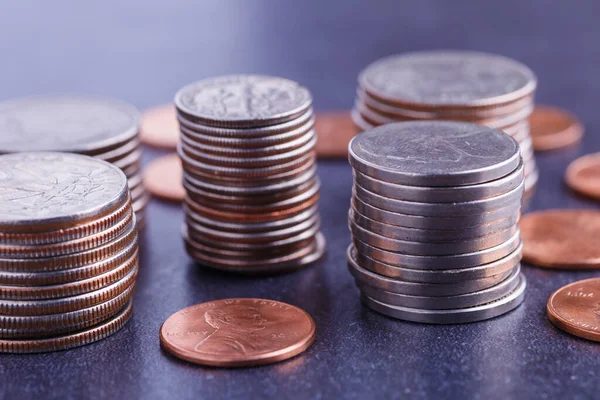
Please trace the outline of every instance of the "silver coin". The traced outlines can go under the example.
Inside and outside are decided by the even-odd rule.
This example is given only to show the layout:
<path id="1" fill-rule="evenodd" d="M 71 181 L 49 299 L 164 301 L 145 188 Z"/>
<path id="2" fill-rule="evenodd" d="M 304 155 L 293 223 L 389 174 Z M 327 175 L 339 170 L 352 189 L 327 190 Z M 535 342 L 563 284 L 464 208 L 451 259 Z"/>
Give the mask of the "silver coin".
<path id="1" fill-rule="evenodd" d="M 516 169 L 520 163 L 519 144 L 512 138 L 503 132 L 474 124 L 443 121 L 419 121 L 390 124 L 378 127 L 353 138 L 349 145 L 349 157 L 351 165 L 358 171 L 375 178 L 399 184 L 418 186 L 456 186 L 474 184 L 491 181 L 503 177 Z"/>
<path id="2" fill-rule="evenodd" d="M 455 203 L 429 203 L 408 201 L 382 196 L 367 190 L 361 186 L 355 183 L 353 187 L 353 195 L 368 204 L 378 208 L 397 213 L 433 217 L 454 217 L 475 215 L 509 207 L 519 203 L 523 194 L 524 186 L 524 181 L 522 181 L 517 188 L 503 194 L 491 198 L 480 200 Z"/>
<path id="3" fill-rule="evenodd" d="M 95 154 L 93 156 L 107 162 L 112 163 L 116 162 L 126 157 L 140 148 L 141 144 L 140 140 L 137 137 L 123 144 L 116 148 L 103 153 Z"/>
<path id="4" fill-rule="evenodd" d="M 125 157 L 119 160 L 117 160 L 111 163 L 123 171 L 133 170 L 137 166 L 138 166 L 141 161 L 142 153 L 142 149 L 140 148 L 129 154 Z M 130 175 L 125 174 L 129 177 Z M 136 169 L 139 170 L 139 167 Z"/>
<path id="5" fill-rule="evenodd" d="M 429 108 L 458 107 L 485 107 L 514 101 L 531 94 L 536 89 L 536 78 L 532 71 L 524 65 L 505 57 L 490 54 L 466 51 L 425 51 L 396 55 L 381 59 L 368 66 L 359 76 L 360 86 L 372 96 L 394 104 L 405 104 L 417 107 Z"/>
<path id="6" fill-rule="evenodd" d="M 523 274 L 520 274 L 520 280 L 518 285 L 512 293 L 502 298 L 489 303 L 472 307 L 447 310 L 432 310 L 403 307 L 390 305 L 373 299 L 366 296 L 361 296 L 362 300 L 367 306 L 375 311 L 393 318 L 414 322 L 434 324 L 454 324 L 475 322 L 493 318 L 506 313 L 514 309 L 520 305 L 524 298 L 526 286 L 526 280 Z"/>
<path id="7" fill-rule="evenodd" d="M 359 198 L 353 195 L 352 202 L 352 206 L 363 215 L 374 220 L 385 222 L 391 225 L 395 225 L 410 228 L 436 230 L 451 230 L 470 229 L 484 231 L 488 230 L 487 225 L 492 225 L 496 222 L 512 218 L 517 218 L 520 214 L 520 203 L 483 213 L 457 217 L 436 217 L 402 214 L 389 211 L 378 208 L 364 202 Z"/>
<path id="8" fill-rule="evenodd" d="M 72 152 L 93 154 L 97 152 L 103 152 L 137 137 L 139 125 L 139 113 L 133 106 L 116 100 L 91 97 L 53 96 L 40 96 L 12 100 L 0 104 L 0 153 L 36 151 L 53 151 Z"/>
<path id="9" fill-rule="evenodd" d="M 92 218 L 98 218 L 117 208 L 127 200 L 128 196 L 126 177 L 119 169 L 105 162 L 89 157 L 71 154 L 39 152 L 35 153 L 21 153 L 0 156 L 0 226 L 5 232 L 24 231 L 30 232 L 59 229 L 64 226 L 80 223 Z"/>
<path id="10" fill-rule="evenodd" d="M 454 296 L 414 296 L 384 291 L 377 288 L 366 285 L 360 285 L 359 288 L 362 294 L 372 299 L 389 305 L 420 309 L 437 310 L 453 309 L 473 307 L 498 300 L 508 295 L 514 291 L 520 281 L 520 268 L 518 265 L 506 279 L 494 286 L 480 291 Z"/>
<path id="11" fill-rule="evenodd" d="M 522 256 L 521 252 L 522 245 L 505 257 L 490 263 L 468 268 L 450 269 L 417 269 L 387 264 L 373 259 L 363 253 L 358 252 L 354 246 L 351 244 L 348 250 L 349 256 L 353 257 L 360 266 L 374 273 L 395 279 L 412 282 L 423 283 L 453 283 L 465 281 L 482 279 L 502 274 L 516 267 L 519 263 Z"/>
<path id="12" fill-rule="evenodd" d="M 518 219 L 518 215 L 499 221 L 495 223 L 475 228 L 448 230 L 422 229 L 408 228 L 374 220 L 363 215 L 352 207 L 349 211 L 349 220 L 353 223 L 367 231 L 392 239 L 404 241 L 425 242 L 437 243 L 454 242 L 488 237 L 512 229 L 517 225 Z"/>
<path id="13" fill-rule="evenodd" d="M 231 75 L 203 80 L 184 87 L 178 91 L 175 97 L 175 104 L 180 113 L 190 120 L 212 126 L 220 126 L 237 128 L 246 127 L 262 127 L 285 122 L 296 118 L 303 114 L 311 105 L 312 99 L 309 91 L 295 82 L 283 78 L 255 75 Z"/>
<path id="14" fill-rule="evenodd" d="M 437 243 L 427 242 L 420 242 L 392 239 L 367 230 L 359 226 L 353 221 L 349 221 L 349 227 L 353 237 L 370 245 L 381 249 L 410 255 L 429 256 L 445 256 L 462 254 L 476 252 L 495 247 L 505 242 L 518 233 L 518 225 L 511 228 L 489 236 L 452 242 L 441 242 Z"/>
<path id="15" fill-rule="evenodd" d="M 505 176 L 496 180 L 475 185 L 471 185 L 448 187 L 435 187 L 411 186 L 395 184 L 373 178 L 357 171 L 354 172 L 354 181 L 367 190 L 382 196 L 415 202 L 436 203 L 455 203 L 482 200 L 507 193 L 517 188 L 522 182 L 524 178 L 524 165 L 522 160 L 516 170 Z"/>
<path id="16" fill-rule="evenodd" d="M 513 237 L 497 246 L 491 248 L 470 253 L 444 256 L 429 256 L 404 254 L 385 250 L 372 246 L 353 236 L 353 243 L 359 253 L 367 255 L 373 259 L 384 263 L 417 269 L 457 269 L 474 267 L 493 262 L 505 257 L 517 249 L 520 245 L 521 241 L 519 231 Z"/>
<path id="17" fill-rule="evenodd" d="M 408 295 L 433 297 L 438 296 L 453 296 L 480 291 L 495 286 L 510 276 L 512 271 L 508 271 L 504 273 L 493 276 L 475 280 L 455 282 L 453 283 L 418 283 L 394 279 L 376 274 L 360 266 L 356 260 L 349 253 L 348 262 L 348 268 L 358 285 L 367 285 L 381 290 Z"/>
<path id="18" fill-rule="evenodd" d="M 364 119 L 357 110 L 353 109 L 351 112 L 351 117 L 354 123 L 357 128 L 358 132 L 363 132 L 374 128 L 375 126 L 364 120 Z"/>

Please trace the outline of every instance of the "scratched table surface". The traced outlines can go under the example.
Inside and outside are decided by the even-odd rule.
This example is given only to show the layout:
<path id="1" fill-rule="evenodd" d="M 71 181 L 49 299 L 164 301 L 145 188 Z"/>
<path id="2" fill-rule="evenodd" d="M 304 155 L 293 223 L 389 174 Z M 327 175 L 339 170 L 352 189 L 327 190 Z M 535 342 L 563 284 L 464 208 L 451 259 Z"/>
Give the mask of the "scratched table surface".
<path id="1" fill-rule="evenodd" d="M 599 275 L 594 272 L 556 272 L 525 266 L 529 284 L 525 303 L 514 312 L 487 322 L 450 326 L 431 326 L 396 321 L 371 312 L 361 305 L 357 290 L 345 266 L 345 250 L 350 240 L 346 221 L 351 189 L 351 169 L 345 160 L 319 162 L 319 174 L 323 182 L 321 208 L 329 254 L 320 263 L 301 272 L 275 277 L 251 278 L 206 271 L 194 265 L 185 253 L 179 231 L 183 213 L 180 207 L 153 199 L 147 210 L 147 228 L 141 238 L 142 259 L 135 297 L 135 316 L 121 332 L 103 341 L 81 348 L 47 355 L 0 355 L 0 398 L 74 398 L 188 398 L 201 399 L 326 398 L 597 398 L 600 387 L 600 345 L 573 337 L 554 328 L 546 318 L 545 305 L 549 294 L 568 282 Z M 0 13 L 0 100 L 38 93 L 83 93 L 121 98 L 143 108 L 171 101 L 176 89 L 195 80 L 221 74 L 245 72 L 279 75 L 297 80 L 312 90 L 316 110 L 347 109 L 352 105 L 357 75 L 366 64 L 388 54 L 415 50 L 448 48 L 480 50 L 507 55 L 528 64 L 539 76 L 538 102 L 563 106 L 579 115 L 587 127 L 584 144 L 573 149 L 537 155 L 542 177 L 529 210 L 600 206 L 569 194 L 561 179 L 567 164 L 581 154 L 600 150 L 600 63 L 598 18 L 600 5 L 597 1 L 553 2 L 514 0 L 491 2 L 447 1 L 277 1 L 109 0 L 97 2 L 19 0 L 3 3 Z M 304 354 L 292 360 L 265 367 L 231 370 L 203 368 L 177 360 L 160 349 L 158 331 L 162 322 L 175 311 L 192 304 L 227 297 L 259 297 L 280 300 L 302 307 L 315 318 L 318 330 L 315 344 Z M 145 163 L 162 152 L 147 149 Z"/>

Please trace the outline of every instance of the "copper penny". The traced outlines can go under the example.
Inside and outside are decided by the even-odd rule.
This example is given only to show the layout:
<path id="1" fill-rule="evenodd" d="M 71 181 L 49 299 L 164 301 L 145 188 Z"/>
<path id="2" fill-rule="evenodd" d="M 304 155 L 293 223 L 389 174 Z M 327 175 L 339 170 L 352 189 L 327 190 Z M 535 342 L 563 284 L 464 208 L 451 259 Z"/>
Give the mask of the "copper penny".
<path id="1" fill-rule="evenodd" d="M 168 104 L 151 108 L 144 112 L 141 117 L 140 126 L 140 138 L 143 143 L 150 146 L 167 149 L 175 150 L 179 141 L 179 125 L 175 108 L 172 104 Z"/>
<path id="2" fill-rule="evenodd" d="M 317 133 L 317 141 L 316 150 L 319 157 L 326 158 L 343 158 L 347 157 L 348 144 L 352 138 L 357 133 L 357 129 L 349 111 L 330 111 L 316 114 L 315 125 L 315 130 Z"/>
<path id="3" fill-rule="evenodd" d="M 549 299 L 547 305 L 548 316 L 550 320 L 556 327 L 573 335 L 593 341 L 600 341 L 600 278 L 592 278 L 571 283 L 562 287 L 552 294 Z"/>
<path id="4" fill-rule="evenodd" d="M 524 244 L 523 249 L 523 261 L 539 266 L 550 268 L 581 269 L 593 269 L 600 268 L 600 247 L 597 240 L 600 234 L 600 212 L 591 210 L 548 210 L 525 215 L 520 221 L 521 235 Z"/>
<path id="5" fill-rule="evenodd" d="M 239 367 L 263 365 L 281 361 L 297 356 L 313 344 L 315 335 L 315 323 L 311 316 L 304 311 L 292 305 L 272 300 L 245 298 L 217 300 L 188 307 L 170 316 L 162 325 L 159 333 L 162 347 L 177 357 L 190 362 L 208 366 L 227 367 Z"/>
<path id="6" fill-rule="evenodd" d="M 183 172 L 180 159 L 176 152 L 168 155 L 160 157 L 154 160 L 147 165 L 144 171 L 144 185 L 148 192 L 154 196 L 171 201 L 182 202 L 185 196 L 185 191 L 182 182 L 182 176 Z"/>
<path id="7" fill-rule="evenodd" d="M 576 116 L 566 111 L 556 107 L 537 105 L 529 118 L 530 128 L 530 133 L 533 140 L 533 146 L 536 151 L 545 151 L 558 149 L 570 146 L 579 142 L 583 135 L 583 126 Z"/>
<path id="8" fill-rule="evenodd" d="M 579 158 L 572 162 L 568 167 L 565 174 L 565 180 L 567 185 L 576 192 L 582 195 L 593 199 L 600 200 L 600 153 L 594 153 Z"/>

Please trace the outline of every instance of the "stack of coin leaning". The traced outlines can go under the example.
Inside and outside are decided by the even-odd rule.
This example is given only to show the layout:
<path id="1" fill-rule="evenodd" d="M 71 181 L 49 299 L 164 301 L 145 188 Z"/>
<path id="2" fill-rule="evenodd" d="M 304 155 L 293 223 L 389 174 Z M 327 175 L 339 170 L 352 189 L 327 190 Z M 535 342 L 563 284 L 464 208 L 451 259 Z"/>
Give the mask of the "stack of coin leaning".
<path id="1" fill-rule="evenodd" d="M 188 253 L 200 264 L 217 269 L 247 273 L 283 272 L 296 269 L 312 263 L 321 257 L 325 249 L 325 242 L 320 230 L 321 223 L 317 206 L 321 182 L 317 178 L 314 147 L 316 138 L 313 126 L 312 100 L 309 91 L 295 82 L 282 78 L 251 75 L 234 75 L 199 81 L 183 88 L 176 94 L 175 100 L 181 132 L 181 140 L 178 149 L 183 168 L 183 182 L 186 192 L 184 203 L 186 220 L 183 233 Z"/>
<path id="2" fill-rule="evenodd" d="M 64 153 L 37 152 L 33 153 L 18 153 L 0 156 L 0 283 L 0 352 L 25 353 L 63 350 L 97 341 L 119 330 L 130 318 L 132 311 L 132 297 L 138 269 L 138 250 L 136 222 L 125 175 L 115 166 L 91 157 Z"/>
<path id="3" fill-rule="evenodd" d="M 490 54 L 462 51 L 427 51 L 390 56 L 374 62 L 360 73 L 359 85 L 352 115 L 358 130 L 363 131 L 386 123 L 413 120 L 452 120 L 476 123 L 502 130 L 516 139 L 520 145 L 525 167 L 525 200 L 532 195 L 538 179 L 538 173 L 535 162 L 528 118 L 534 108 L 534 93 L 537 83 L 536 77 L 528 67 L 511 59 Z"/>
<path id="4" fill-rule="evenodd" d="M 144 189 L 141 171 L 141 149 L 138 137 L 139 125 L 139 113 L 132 105 L 109 99 L 80 96 L 39 96 L 12 100 L 0 104 L 0 154 L 19 152 L 46 151 L 68 152 L 92 156 L 114 164 L 124 172 L 127 178 L 138 225 L 142 225 L 144 221 L 144 210 L 149 198 Z"/>
<path id="5" fill-rule="evenodd" d="M 349 145 L 349 159 L 353 168 L 354 180 L 352 203 L 349 213 L 349 227 L 352 234 L 352 244 L 348 249 L 348 266 L 361 292 L 364 303 L 376 311 L 399 319 L 427 323 L 465 323 L 495 317 L 517 307 L 523 299 L 526 283 L 520 272 L 521 243 L 518 225 L 524 182 L 524 167 L 517 142 L 501 131 L 470 123 L 438 121 L 420 121 L 388 124 L 365 132 L 353 138 Z"/>

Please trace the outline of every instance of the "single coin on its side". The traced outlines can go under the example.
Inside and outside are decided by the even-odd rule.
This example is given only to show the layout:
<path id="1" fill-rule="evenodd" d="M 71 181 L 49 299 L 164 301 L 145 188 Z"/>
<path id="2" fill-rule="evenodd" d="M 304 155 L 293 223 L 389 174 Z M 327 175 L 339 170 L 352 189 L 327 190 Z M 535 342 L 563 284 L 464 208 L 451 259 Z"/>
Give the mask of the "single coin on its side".
<path id="1" fill-rule="evenodd" d="M 179 141 L 180 134 L 175 105 L 169 104 L 151 108 L 147 110 L 142 114 L 140 122 L 140 138 L 143 143 L 150 146 L 167 149 L 175 150 Z"/>
<path id="2" fill-rule="evenodd" d="M 148 192 L 157 197 L 167 200 L 181 202 L 185 196 L 185 190 L 182 183 L 182 178 L 183 172 L 180 159 L 176 152 L 168 155 L 160 157 L 154 160 L 147 165 L 144 171 L 144 186 Z"/>
<path id="3" fill-rule="evenodd" d="M 178 358 L 201 365 L 221 367 L 239 367 L 265 365 L 289 359 L 303 352 L 314 343 L 315 331 L 315 323 L 311 316 L 304 311 L 294 306 L 273 300 L 246 298 L 216 300 L 188 307 L 173 314 L 161 326 L 159 334 L 162 347 Z"/>
<path id="4" fill-rule="evenodd" d="M 579 337 L 594 341 L 600 341 L 600 278 L 592 278 L 571 283 L 562 287 L 553 293 L 548 300 L 547 307 L 548 317 L 555 326 L 562 330 Z"/>
<path id="5" fill-rule="evenodd" d="M 570 146 L 579 142 L 583 135 L 583 126 L 579 120 L 572 114 L 566 111 L 556 107 L 537 105 L 529 118 L 530 129 L 530 133 L 533 140 L 533 146 L 536 151 L 543 151 L 554 150 Z"/>
<path id="6" fill-rule="evenodd" d="M 600 153 L 593 153 L 581 157 L 572 162 L 568 167 L 565 174 L 565 182 L 572 190 L 582 195 L 596 200 L 600 200 Z"/>

